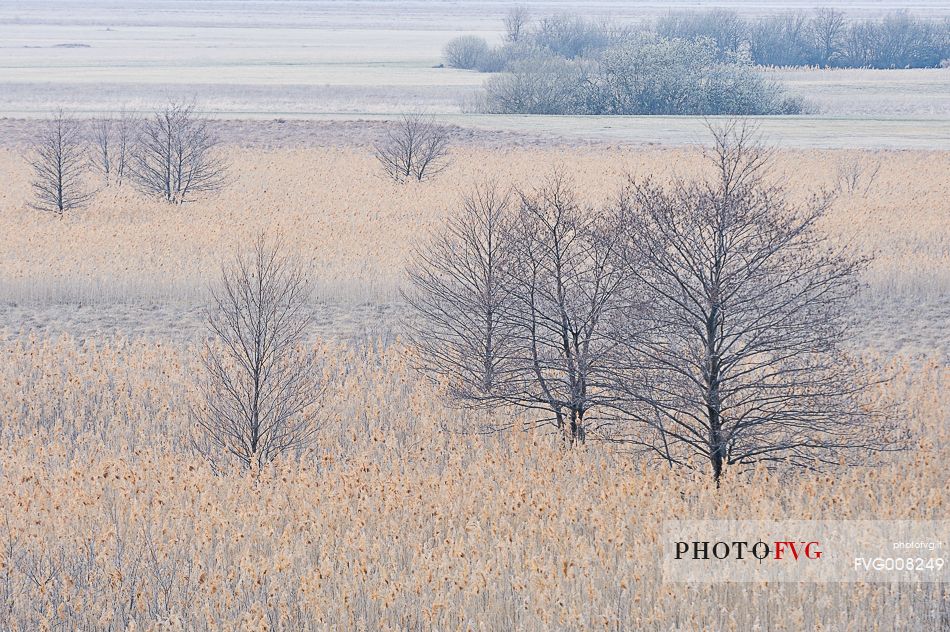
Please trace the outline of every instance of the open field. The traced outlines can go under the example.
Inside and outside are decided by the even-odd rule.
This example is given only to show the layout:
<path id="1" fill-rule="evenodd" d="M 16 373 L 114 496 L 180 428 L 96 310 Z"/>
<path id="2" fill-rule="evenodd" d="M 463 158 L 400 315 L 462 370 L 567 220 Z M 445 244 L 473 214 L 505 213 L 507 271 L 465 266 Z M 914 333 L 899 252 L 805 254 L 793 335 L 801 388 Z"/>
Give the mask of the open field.
<path id="1" fill-rule="evenodd" d="M 943 630 L 950 619 L 950 596 L 943 585 L 723 585 L 703 587 L 663 583 L 656 552 L 662 520 L 675 518 L 938 519 L 947 517 L 950 336 L 945 326 L 950 312 L 950 238 L 947 152 L 783 151 L 778 170 L 794 186 L 833 186 L 837 166 L 851 160 L 885 165 L 866 193 L 842 196 L 825 229 L 878 255 L 856 313 L 865 320 L 851 342 L 879 374 L 893 375 L 881 393 L 898 406 L 899 421 L 914 432 L 914 451 L 888 456 L 880 469 L 737 477 L 717 492 L 706 479 L 655 467 L 599 444 L 567 453 L 544 431 L 483 436 L 464 434 L 485 419 L 449 409 L 410 367 L 411 351 L 398 342 L 399 320 L 393 312 L 408 244 L 438 223 L 479 175 L 504 172 L 517 181 L 569 164 L 586 198 L 596 201 L 628 173 L 664 177 L 700 167 L 696 149 L 539 148 L 502 150 L 463 145 L 455 154 L 455 166 L 431 184 L 398 186 L 381 179 L 367 149 L 230 149 L 235 183 L 213 200 L 170 209 L 128 192 L 100 195 L 89 209 L 60 219 L 25 210 L 26 172 L 14 151 L 0 153 L 0 165 L 9 176 L 0 207 L 2 222 L 18 228 L 2 235 L 3 319 L 9 330 L 0 347 L 0 458 L 5 527 L 0 556 L 9 578 L 0 584 L 4 625 L 26 629 L 39 622 L 85 629 L 135 629 L 612 630 Z M 320 348 L 343 372 L 325 403 L 326 428 L 313 455 L 260 473 L 216 475 L 188 449 L 190 401 L 203 288 L 234 244 L 262 227 L 282 230 L 295 250 L 311 261 L 320 292 Z"/>
<path id="2" fill-rule="evenodd" d="M 502 19 L 510 3 L 448 2 L 307 2 L 183 4 L 178 2 L 84 3 L 48 3 L 25 13 L 17 2 L 0 1 L 0 117 L 37 117 L 59 107 L 86 114 L 113 111 L 123 106 L 145 110 L 170 98 L 196 98 L 210 114 L 224 118 L 254 118 L 387 115 L 417 109 L 457 116 L 488 75 L 440 67 L 442 48 L 448 40 L 462 33 L 478 33 L 495 42 L 501 39 Z M 806 97 L 820 116 L 853 119 L 892 119 L 942 123 L 941 134 L 950 118 L 950 69 L 902 71 L 858 70 L 783 70 L 773 72 L 793 93 Z M 625 22 L 654 18 L 677 4 L 606 2 L 584 3 L 585 17 Z M 575 10 L 569 2 L 528 2 L 536 16 Z M 903 5 L 921 15 L 938 17 L 950 14 L 945 4 L 924 2 Z M 846 3 L 851 16 L 876 16 L 886 11 L 879 3 Z M 720 4 L 748 15 L 776 10 L 763 3 L 733 2 Z"/>
<path id="3" fill-rule="evenodd" d="M 451 141 L 456 145 L 505 149 L 555 148 L 569 147 L 642 149 L 647 146 L 674 147 L 708 144 L 707 120 L 696 117 L 622 116 L 456 115 L 446 114 L 433 117 L 448 128 Z M 873 119 L 804 116 L 800 117 L 752 117 L 772 144 L 779 147 L 801 149 L 917 150 L 945 150 L 950 132 L 950 119 Z M 213 120 L 210 125 L 224 144 L 256 149 L 351 148 L 370 149 L 383 138 L 396 117 L 389 115 L 311 115 L 270 119 Z M 37 119 L 0 118 L 0 146 L 23 152 L 37 133 Z"/>
<path id="4" fill-rule="evenodd" d="M 327 345 L 326 352 L 349 370 L 326 404 L 328 427 L 313 458 L 282 464 L 259 474 L 216 475 L 186 448 L 188 376 L 196 367 L 189 349 L 148 340 L 25 339 L 0 345 L 5 362 L 0 369 L 0 488 L 4 517 L 0 624 L 9 629 L 114 629 L 263 630 L 831 630 L 945 630 L 950 618 L 950 597 L 945 584 L 683 585 L 662 583 L 657 553 L 663 520 L 688 518 L 943 519 L 947 517 L 949 377 L 945 361 L 911 368 L 903 361 L 887 365 L 898 376 L 886 393 L 902 403 L 902 420 L 918 431 L 917 451 L 891 457 L 883 468 L 777 477 L 760 472 L 715 490 L 707 480 L 656 468 L 598 445 L 566 452 L 549 435 L 537 432 L 484 437 L 446 433 L 479 420 L 447 410 L 409 367 L 402 347 L 363 350 Z"/>
<path id="5" fill-rule="evenodd" d="M 102 190 L 91 207 L 60 219 L 26 209 L 29 173 L 17 150 L 0 150 L 0 166 L 10 184 L 0 194 L 0 216 L 6 225 L 19 227 L 0 238 L 4 256 L 0 263 L 0 298 L 5 304 L 3 322 L 9 327 L 32 324 L 55 330 L 57 305 L 81 305 L 80 310 L 64 309 L 61 315 L 78 327 L 73 333 L 95 330 L 95 314 L 103 314 L 102 329 L 143 333 L 151 327 L 147 311 L 131 319 L 109 305 L 152 306 L 153 315 L 174 324 L 179 309 L 194 326 L 174 325 L 177 332 L 195 331 L 200 321 L 200 305 L 221 261 L 237 243 L 260 230 L 279 230 L 312 266 L 327 335 L 355 313 L 377 326 L 369 331 L 391 332 L 397 320 L 402 271 L 410 244 L 442 221 L 474 182 L 505 172 L 512 183 L 525 183 L 553 169 L 567 168 L 590 198 L 612 195 L 628 174 L 637 177 L 686 173 L 702 164 L 697 149 L 629 148 L 624 149 L 543 147 L 502 150 L 462 144 L 455 152 L 452 167 L 435 182 L 401 186 L 383 179 L 369 148 L 229 149 L 233 183 L 213 199 L 171 209 L 126 190 Z M 949 337 L 942 326 L 950 312 L 950 185 L 944 176 L 950 169 L 948 153 L 903 151 L 871 152 L 837 151 L 783 151 L 779 166 L 794 188 L 835 188 L 839 170 L 846 164 L 884 165 L 866 192 L 839 195 L 830 228 L 877 258 L 868 276 L 869 287 L 859 308 L 871 315 L 864 332 L 877 338 L 876 346 L 891 350 L 922 348 L 946 351 Z M 356 320 L 340 328 L 350 335 L 367 331 Z"/>

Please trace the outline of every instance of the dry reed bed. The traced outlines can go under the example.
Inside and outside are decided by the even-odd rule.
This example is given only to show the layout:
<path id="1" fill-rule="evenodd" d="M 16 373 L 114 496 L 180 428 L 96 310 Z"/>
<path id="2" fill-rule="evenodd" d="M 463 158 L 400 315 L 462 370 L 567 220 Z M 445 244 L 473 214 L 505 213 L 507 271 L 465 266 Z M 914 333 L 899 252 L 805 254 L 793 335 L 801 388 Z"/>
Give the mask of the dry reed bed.
<path id="1" fill-rule="evenodd" d="M 0 503 L 4 528 L 0 543 L 0 627 L 5 629 L 364 630 L 583 630 L 851 630 L 934 629 L 950 615 L 950 595 L 938 586 L 806 585 L 689 587 L 662 583 L 657 548 L 664 518 L 934 519 L 947 518 L 950 369 L 934 360 L 912 369 L 904 360 L 879 361 L 879 370 L 897 376 L 884 390 L 900 406 L 900 421 L 915 429 L 917 450 L 892 457 L 879 469 L 776 476 L 762 471 L 733 476 L 722 491 L 713 490 L 706 477 L 671 472 L 599 445 L 566 452 L 545 432 L 482 437 L 441 431 L 475 426 L 479 417 L 445 409 L 436 393 L 410 370 L 406 351 L 398 346 L 359 348 L 327 342 L 321 347 L 342 373 L 327 404 L 327 425 L 319 448 L 300 462 L 285 462 L 258 474 L 216 475 L 187 449 L 186 405 L 194 355 L 186 348 L 133 339 L 102 344 L 65 338 L 27 338 L 0 345 Z"/>
<path id="2" fill-rule="evenodd" d="M 454 165 L 435 182 L 400 186 L 381 178 L 379 169 L 368 149 L 227 150 L 232 166 L 233 185 L 214 197 L 175 209 L 143 199 L 129 190 L 103 190 L 90 207 L 62 220 L 26 209 L 30 177 L 21 155 L 0 149 L 0 169 L 6 185 L 0 190 L 0 221 L 9 228 L 0 237 L 0 297 L 9 301 L 97 302 L 198 299 L 225 254 L 244 238 L 260 230 L 280 230 L 300 255 L 313 264 L 319 299 L 335 302 L 389 301 L 395 298 L 409 244 L 441 221 L 472 183 L 487 177 L 527 184 L 557 168 L 573 176 L 581 193 L 596 204 L 615 194 L 626 174 L 667 178 L 672 173 L 690 174 L 703 164 L 695 149 L 523 149 L 504 151 L 457 149 Z M 782 151 L 778 158 L 778 170 L 793 189 L 833 187 L 839 167 L 854 160 L 868 165 L 881 160 L 884 166 L 866 193 L 840 196 L 828 229 L 879 257 L 868 277 L 875 293 L 921 300 L 950 293 L 950 152 L 914 152 Z"/>
<path id="3" fill-rule="evenodd" d="M 286 462 L 259 474 L 215 475 L 187 449 L 187 408 L 195 362 L 190 347 L 164 340 L 22 336 L 6 333 L 0 349 L 0 625 L 1 629 L 439 629 L 854 630 L 935 629 L 950 618 L 948 594 L 932 587 L 837 585 L 688 587 L 662 584 L 656 548 L 662 519 L 686 517 L 947 518 L 950 369 L 944 356 L 878 358 L 875 373 L 897 376 L 883 389 L 899 406 L 898 421 L 914 429 L 919 449 L 889 458 L 882 468 L 784 476 L 749 473 L 716 493 L 705 478 L 673 473 L 597 445 L 566 453 L 541 432 L 486 437 L 443 432 L 478 426 L 480 417 L 444 408 L 437 393 L 417 378 L 400 343 L 359 348 L 329 341 L 321 346 L 341 375 L 327 403 L 327 425 L 317 450 L 299 463 Z M 290 245 L 313 264 L 321 299 L 341 303 L 389 301 L 396 293 L 409 242 L 439 223 L 471 183 L 490 174 L 521 181 L 568 164 L 583 194 L 595 202 L 627 174 L 666 176 L 699 168 L 698 154 L 688 150 L 463 150 L 445 176 L 430 184 L 399 187 L 378 177 L 377 166 L 365 150 L 230 151 L 236 182 L 214 200 L 169 209 L 125 191 L 101 193 L 91 208 L 61 220 L 25 210 L 29 177 L 19 156 L 0 150 L 0 169 L 9 185 L 0 190 L 0 217 L 9 228 L 0 238 L 0 300 L 194 301 L 236 242 L 262 228 L 280 228 Z M 943 300 L 950 288 L 950 153 L 782 152 L 778 165 L 791 186 L 833 184 L 839 163 L 883 159 L 884 166 L 868 193 L 841 197 L 827 229 L 880 256 L 868 276 L 873 293 L 908 310 L 921 302 Z"/>

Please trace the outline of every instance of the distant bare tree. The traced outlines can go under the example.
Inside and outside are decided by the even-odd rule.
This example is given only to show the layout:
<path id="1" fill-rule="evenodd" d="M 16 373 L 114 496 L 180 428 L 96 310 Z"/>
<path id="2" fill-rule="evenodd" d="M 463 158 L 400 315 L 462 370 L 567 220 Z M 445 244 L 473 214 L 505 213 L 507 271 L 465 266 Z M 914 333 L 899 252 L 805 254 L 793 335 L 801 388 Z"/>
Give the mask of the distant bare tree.
<path id="1" fill-rule="evenodd" d="M 32 183 L 33 197 L 30 206 L 35 209 L 60 214 L 81 207 L 92 197 L 85 187 L 84 178 L 87 167 L 87 149 L 81 124 L 60 110 L 49 120 L 44 123 L 42 130 L 33 143 L 29 160 L 33 173 Z"/>
<path id="2" fill-rule="evenodd" d="M 418 114 L 409 114 L 403 116 L 398 124 L 389 131 L 384 141 L 376 145 L 375 154 L 389 176 L 400 182 L 412 179 L 422 181 L 437 174 L 448 166 L 449 137 L 447 128 L 438 124 L 429 116 Z"/>
<path id="3" fill-rule="evenodd" d="M 464 405 L 490 405 L 500 401 L 514 370 L 515 333 L 513 328 L 509 277 L 513 248 L 510 240 L 512 194 L 493 183 L 479 186 L 465 199 L 461 210 L 434 239 L 415 250 L 412 264 L 409 269 L 410 288 L 404 292 L 405 300 L 416 311 L 410 323 L 411 341 L 424 360 L 421 369 L 434 379 L 446 382 L 451 396 Z"/>
<path id="4" fill-rule="evenodd" d="M 214 462 L 234 460 L 246 467 L 263 465 L 279 455 L 304 449 L 314 441 L 321 419 L 320 403 L 325 389 L 322 366 L 312 350 L 307 347 L 305 338 L 311 319 L 307 304 L 311 288 L 304 270 L 284 252 L 280 241 L 269 242 L 261 235 L 255 242 L 251 256 L 239 255 L 223 270 L 220 287 L 214 291 L 208 322 L 211 339 L 206 345 L 202 356 L 205 374 L 200 383 L 200 403 L 195 406 L 192 413 L 198 429 L 194 444 Z"/>
<path id="5" fill-rule="evenodd" d="M 845 33 L 846 24 L 843 12 L 826 7 L 816 9 L 811 23 L 815 60 L 818 65 L 825 67 L 830 66 L 838 54 L 841 47 L 841 40 Z"/>
<path id="6" fill-rule="evenodd" d="M 133 145 L 137 131 L 137 117 L 133 112 L 123 109 L 118 115 L 103 116 L 94 120 L 92 128 L 93 136 L 93 145 L 92 162 L 95 169 L 102 174 L 107 186 L 111 184 L 121 185 L 127 173 L 133 149 Z"/>
<path id="7" fill-rule="evenodd" d="M 638 332 L 628 332 L 619 361 L 626 373 L 618 388 L 627 399 L 624 415 L 644 421 L 651 430 L 641 443 L 673 464 L 687 464 L 693 455 L 706 459 L 717 485 L 726 466 L 781 463 L 806 467 L 852 460 L 892 445 L 880 419 L 860 405 L 867 386 L 841 348 L 847 325 L 845 317 L 848 302 L 859 287 L 858 275 L 868 262 L 829 241 L 817 227 L 829 207 L 829 197 L 823 195 L 800 207 L 789 202 L 782 189 L 767 182 L 771 155 L 757 144 L 753 130 L 743 124 L 731 123 L 714 131 L 715 178 L 704 182 L 681 182 L 666 188 L 648 182 L 634 185 L 626 203 L 631 243 L 627 268 L 638 286 L 640 300 L 653 308 Z"/>
<path id="8" fill-rule="evenodd" d="M 160 197 L 171 203 L 182 204 L 195 194 L 219 190 L 226 182 L 226 162 L 220 154 L 215 152 L 216 141 L 208 129 L 207 120 L 199 116 L 194 104 L 173 103 L 142 121 L 138 138 L 130 165 L 131 179 L 144 193 Z"/>
<path id="9" fill-rule="evenodd" d="M 866 161 L 856 156 L 840 161 L 836 169 L 836 186 L 838 190 L 853 195 L 857 193 L 867 194 L 876 179 L 882 164 L 879 158 Z"/>
<path id="10" fill-rule="evenodd" d="M 507 42 L 514 43 L 521 41 L 525 33 L 530 17 L 530 13 L 527 7 L 523 6 L 518 6 L 510 8 L 504 19 L 505 33 L 505 38 Z"/>

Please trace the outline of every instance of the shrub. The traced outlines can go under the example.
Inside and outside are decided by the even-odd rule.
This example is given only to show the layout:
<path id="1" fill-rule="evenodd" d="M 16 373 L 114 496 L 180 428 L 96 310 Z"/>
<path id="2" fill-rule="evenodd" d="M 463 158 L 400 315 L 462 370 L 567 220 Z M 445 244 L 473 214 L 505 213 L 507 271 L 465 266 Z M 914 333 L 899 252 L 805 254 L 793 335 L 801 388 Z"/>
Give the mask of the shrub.
<path id="1" fill-rule="evenodd" d="M 688 41 L 642 36 L 605 49 L 595 60 L 568 60 L 551 56 L 537 56 L 514 64 L 511 74 L 491 80 L 485 85 L 484 108 L 487 112 L 528 114 L 711 115 L 795 114 L 802 112 L 802 102 L 786 97 L 780 85 L 768 80 L 751 65 L 736 60 L 722 61 L 715 43 L 707 39 Z"/>
<path id="2" fill-rule="evenodd" d="M 443 55 L 446 65 L 459 69 L 477 69 L 483 60 L 489 52 L 489 46 L 484 38 L 476 36 L 467 35 L 454 38 L 447 43 L 443 51 Z"/>
<path id="3" fill-rule="evenodd" d="M 540 55 L 513 63 L 508 74 L 492 78 L 486 83 L 480 109 L 488 113 L 530 114 L 588 114 L 584 101 L 583 86 L 587 77 L 589 64 L 572 61 L 549 55 Z"/>

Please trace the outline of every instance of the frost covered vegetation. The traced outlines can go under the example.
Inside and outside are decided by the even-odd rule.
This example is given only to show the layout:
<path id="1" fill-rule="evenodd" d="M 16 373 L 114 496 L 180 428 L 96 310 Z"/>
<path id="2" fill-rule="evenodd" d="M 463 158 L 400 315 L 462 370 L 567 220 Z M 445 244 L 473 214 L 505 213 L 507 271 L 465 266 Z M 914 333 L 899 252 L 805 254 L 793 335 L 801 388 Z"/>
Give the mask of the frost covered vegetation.
<path id="1" fill-rule="evenodd" d="M 576 16 L 547 17 L 534 21 L 525 9 L 513 9 L 506 20 L 506 43 L 492 48 L 484 38 L 468 35 L 450 41 L 444 49 L 445 62 L 451 67 L 506 74 L 491 78 L 473 108 L 484 112 L 538 114 L 799 114 L 807 107 L 800 99 L 787 96 L 780 85 L 765 78 L 756 68 L 763 66 L 811 66 L 843 68 L 933 68 L 950 60 L 950 20 L 921 19 L 905 13 L 893 13 L 879 19 L 849 20 L 841 11 L 825 8 L 809 13 L 790 13 L 749 20 L 732 11 L 674 12 L 655 21 L 635 26 L 592 22 Z"/>

